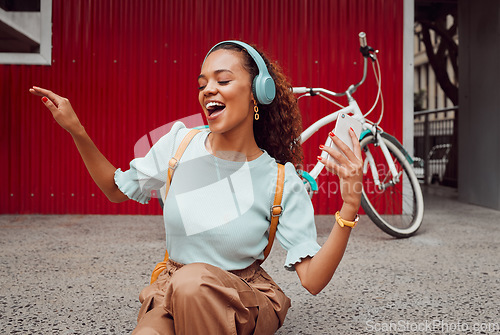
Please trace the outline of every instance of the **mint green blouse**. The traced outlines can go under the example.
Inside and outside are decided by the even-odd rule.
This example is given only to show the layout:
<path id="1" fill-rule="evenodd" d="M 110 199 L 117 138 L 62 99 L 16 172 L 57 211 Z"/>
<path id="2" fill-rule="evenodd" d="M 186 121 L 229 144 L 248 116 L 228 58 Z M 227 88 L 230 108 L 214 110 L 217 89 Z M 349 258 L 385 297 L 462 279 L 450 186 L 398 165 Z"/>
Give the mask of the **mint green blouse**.
<path id="1" fill-rule="evenodd" d="M 206 151 L 205 142 L 209 132 L 205 131 L 197 134 L 186 149 L 175 172 L 164 206 L 164 218 L 167 250 L 170 258 L 174 261 L 185 264 L 200 262 L 211 264 L 226 270 L 234 270 L 246 268 L 255 261 L 263 258 L 263 252 L 268 242 L 268 231 L 270 223 L 270 210 L 273 204 L 277 175 L 277 165 L 275 160 L 265 152 L 255 160 L 238 162 L 221 159 Z M 317 239 L 313 206 L 300 178 L 291 163 L 285 163 L 285 179 L 282 202 L 283 212 L 280 218 L 276 236 L 278 241 L 287 252 L 285 269 L 293 270 L 296 263 L 308 256 L 314 256 L 320 248 Z M 168 163 L 182 140 L 189 130 L 181 122 L 174 124 L 170 132 L 158 140 L 145 157 L 132 160 L 128 171 L 115 170 L 115 182 L 120 190 L 130 198 L 141 203 L 147 203 L 151 197 L 151 191 L 160 189 L 164 185 L 167 178 Z"/>

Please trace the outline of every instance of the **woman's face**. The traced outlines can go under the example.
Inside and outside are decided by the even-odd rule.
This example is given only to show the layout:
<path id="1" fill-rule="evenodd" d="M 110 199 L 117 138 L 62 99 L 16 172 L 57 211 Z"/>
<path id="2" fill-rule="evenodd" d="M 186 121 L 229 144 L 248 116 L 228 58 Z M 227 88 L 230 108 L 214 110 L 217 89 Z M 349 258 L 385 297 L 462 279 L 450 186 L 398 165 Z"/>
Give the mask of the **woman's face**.
<path id="1" fill-rule="evenodd" d="M 231 130 L 239 129 L 239 127 L 252 127 L 253 121 L 253 96 L 251 88 L 251 80 L 249 72 L 242 65 L 243 59 L 241 55 L 235 51 L 220 49 L 213 52 L 207 57 L 201 70 L 201 74 L 198 78 L 199 90 L 199 101 L 206 116 L 210 129 L 214 133 L 224 133 Z"/>

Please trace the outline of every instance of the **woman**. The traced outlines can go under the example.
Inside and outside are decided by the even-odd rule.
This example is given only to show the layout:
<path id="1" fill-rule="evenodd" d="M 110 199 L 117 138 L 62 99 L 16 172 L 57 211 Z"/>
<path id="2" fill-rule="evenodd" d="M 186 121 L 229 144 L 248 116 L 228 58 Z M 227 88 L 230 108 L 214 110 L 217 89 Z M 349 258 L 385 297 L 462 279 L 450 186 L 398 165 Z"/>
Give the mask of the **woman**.
<path id="1" fill-rule="evenodd" d="M 281 326 L 291 302 L 260 265 L 267 242 L 267 231 L 269 227 L 269 208 L 272 204 L 277 177 L 277 162 L 285 164 L 285 178 L 282 203 L 283 211 L 276 236 L 287 252 L 285 267 L 296 272 L 303 286 L 313 294 L 319 293 L 331 279 L 344 253 L 359 208 L 361 196 L 362 164 L 359 142 L 351 129 L 350 134 L 354 144 L 354 152 L 332 134 L 332 139 L 343 153 L 321 146 L 333 159 L 320 160 L 328 170 L 339 176 L 343 203 L 327 241 L 321 247 L 317 244 L 312 205 L 293 164 L 300 164 L 302 155 L 300 144 L 296 141 L 301 131 L 301 120 L 296 101 L 281 70 L 250 46 L 238 41 L 228 41 L 217 44 L 207 55 L 198 78 L 200 103 L 211 131 L 198 133 L 185 150 L 169 189 L 164 208 L 164 214 L 169 258 L 166 268 L 154 283 L 140 293 L 141 307 L 135 334 L 206 334 L 272 334 Z M 132 160 L 129 171 L 118 170 L 99 152 L 79 121 L 68 100 L 42 88 L 34 87 L 29 92 L 39 96 L 59 124 L 70 133 L 94 181 L 113 203 L 133 199 L 145 204 L 149 199 L 151 190 L 159 189 L 165 184 L 169 160 L 189 130 L 181 123 L 176 123 L 170 132 L 156 143 L 146 157 Z"/>

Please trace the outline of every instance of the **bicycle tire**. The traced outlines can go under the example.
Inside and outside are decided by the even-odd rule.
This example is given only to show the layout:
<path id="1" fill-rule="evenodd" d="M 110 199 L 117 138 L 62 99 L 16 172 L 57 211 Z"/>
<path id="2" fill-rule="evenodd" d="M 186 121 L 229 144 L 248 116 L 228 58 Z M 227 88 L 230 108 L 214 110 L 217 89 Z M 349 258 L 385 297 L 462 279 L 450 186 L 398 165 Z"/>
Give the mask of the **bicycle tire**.
<path id="1" fill-rule="evenodd" d="M 373 135 L 368 135 L 360 143 L 362 148 L 364 163 L 364 177 L 361 204 L 364 211 L 379 228 L 390 235 L 399 238 L 405 238 L 414 235 L 420 227 L 423 220 L 424 206 L 423 197 L 420 185 L 414 172 L 404 153 L 394 144 L 389 140 L 379 134 L 378 140 L 384 141 L 393 159 L 397 170 L 401 177 L 399 182 L 395 185 L 389 182 L 392 178 L 387 162 Z M 381 183 L 387 187 L 380 189 L 375 186 L 368 164 L 365 153 L 368 149 L 373 157 L 375 162 Z"/>

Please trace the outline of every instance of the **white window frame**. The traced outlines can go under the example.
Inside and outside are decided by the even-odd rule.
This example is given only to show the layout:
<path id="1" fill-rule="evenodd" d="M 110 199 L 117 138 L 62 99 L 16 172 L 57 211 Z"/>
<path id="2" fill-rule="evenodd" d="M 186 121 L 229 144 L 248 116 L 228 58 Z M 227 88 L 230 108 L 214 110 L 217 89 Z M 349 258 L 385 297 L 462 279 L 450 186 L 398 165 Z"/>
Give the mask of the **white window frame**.
<path id="1" fill-rule="evenodd" d="M 414 12 L 415 0 L 404 0 L 403 9 L 404 20 L 403 23 L 404 27 L 403 28 L 403 146 L 413 158 L 414 144 L 414 73 Z"/>
<path id="2" fill-rule="evenodd" d="M 52 63 L 51 55 L 52 47 L 52 0 L 40 0 L 40 12 L 35 14 L 39 14 L 40 34 L 40 49 L 38 53 L 14 53 L 0 52 L 0 64 L 14 64 L 37 65 L 51 65 Z"/>

